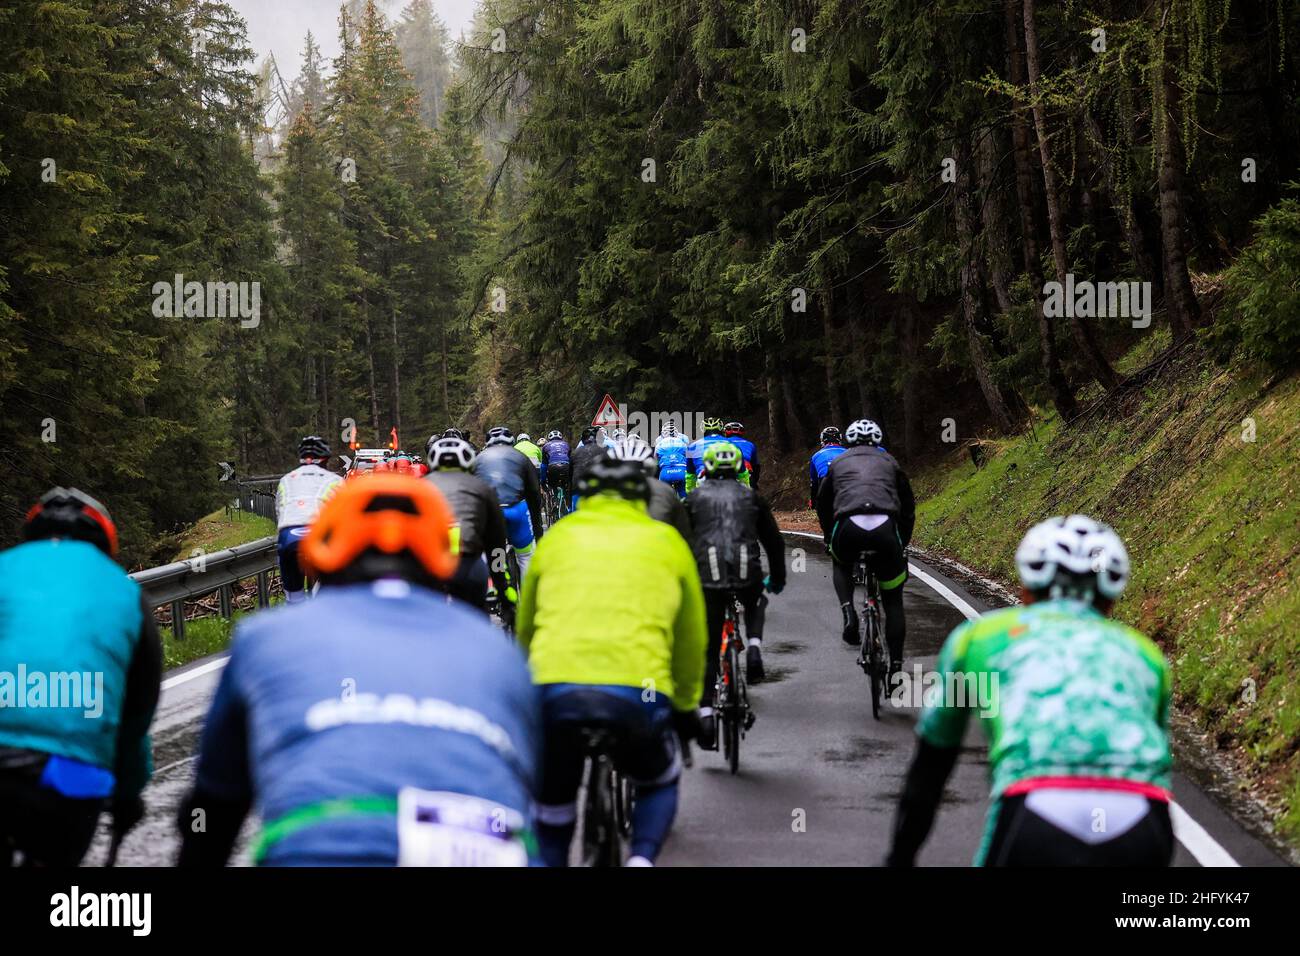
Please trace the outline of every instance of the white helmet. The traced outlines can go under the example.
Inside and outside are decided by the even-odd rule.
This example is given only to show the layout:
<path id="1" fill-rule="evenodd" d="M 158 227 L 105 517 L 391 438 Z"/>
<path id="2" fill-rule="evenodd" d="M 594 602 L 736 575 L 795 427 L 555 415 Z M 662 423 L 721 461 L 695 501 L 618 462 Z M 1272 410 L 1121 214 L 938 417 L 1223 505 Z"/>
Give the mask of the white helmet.
<path id="1" fill-rule="evenodd" d="M 875 422 L 867 419 L 856 420 L 845 430 L 845 444 L 850 447 L 864 444 L 879 445 L 883 438 L 882 430 Z"/>
<path id="2" fill-rule="evenodd" d="M 1061 571 L 1081 577 L 1092 576 L 1095 581 L 1096 592 L 1112 601 L 1119 597 L 1128 582 L 1130 563 L 1125 546 L 1113 529 L 1088 517 L 1078 514 L 1067 517 L 1054 517 L 1031 527 L 1016 551 L 1016 563 L 1022 583 L 1031 593 L 1051 589 L 1054 596 L 1064 592 L 1055 586 Z"/>
<path id="3" fill-rule="evenodd" d="M 527 441 L 531 442 L 531 438 L 529 434 L 525 432 L 522 432 L 514 436 L 513 443 L 516 444 Z"/>
<path id="4" fill-rule="evenodd" d="M 654 476 L 657 470 L 654 450 L 644 440 L 637 436 L 627 436 L 615 444 L 609 451 L 610 457 L 619 460 L 639 463 L 648 474 Z"/>
<path id="5" fill-rule="evenodd" d="M 468 471 L 476 458 L 472 445 L 460 438 L 445 438 L 434 436 L 430 441 L 427 448 L 427 463 L 432 470 L 452 468 Z"/>

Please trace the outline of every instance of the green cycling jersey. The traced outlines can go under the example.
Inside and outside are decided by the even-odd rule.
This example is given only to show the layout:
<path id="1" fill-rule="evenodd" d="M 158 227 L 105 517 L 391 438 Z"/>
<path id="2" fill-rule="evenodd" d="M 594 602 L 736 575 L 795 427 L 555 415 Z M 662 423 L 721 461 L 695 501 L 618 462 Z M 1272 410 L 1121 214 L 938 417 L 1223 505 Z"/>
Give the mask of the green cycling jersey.
<path id="1" fill-rule="evenodd" d="M 1145 636 L 1078 601 L 1054 600 L 994 612 L 955 628 L 943 647 L 936 668 L 943 685 L 930 688 L 918 728 L 919 735 L 934 747 L 959 747 L 972 710 L 979 717 L 988 739 L 993 800 L 1024 781 L 1048 778 L 1103 778 L 1169 789 L 1171 761 L 1169 739 L 1170 671 L 1161 651 Z M 998 814 L 989 814 L 990 826 Z"/>

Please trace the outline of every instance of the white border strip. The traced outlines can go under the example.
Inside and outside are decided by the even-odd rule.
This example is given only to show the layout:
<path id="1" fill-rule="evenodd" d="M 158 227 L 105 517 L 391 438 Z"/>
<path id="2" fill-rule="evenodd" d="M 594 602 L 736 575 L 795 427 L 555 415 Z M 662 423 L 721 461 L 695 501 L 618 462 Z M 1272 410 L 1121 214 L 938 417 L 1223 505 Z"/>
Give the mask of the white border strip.
<path id="1" fill-rule="evenodd" d="M 1177 838 L 1201 866 L 1240 867 L 1239 863 L 1193 818 L 1176 802 L 1170 801 L 1170 810 L 1174 833 Z M 946 600 L 970 621 L 982 616 L 975 608 L 936 578 L 909 561 L 909 571 Z M 782 533 L 821 540 L 821 535 L 804 532 L 783 530 Z"/>
<path id="2" fill-rule="evenodd" d="M 161 690 L 164 691 L 224 667 L 228 661 L 228 657 L 224 656 L 220 658 L 199 666 L 175 676 L 167 678 L 161 682 Z"/>

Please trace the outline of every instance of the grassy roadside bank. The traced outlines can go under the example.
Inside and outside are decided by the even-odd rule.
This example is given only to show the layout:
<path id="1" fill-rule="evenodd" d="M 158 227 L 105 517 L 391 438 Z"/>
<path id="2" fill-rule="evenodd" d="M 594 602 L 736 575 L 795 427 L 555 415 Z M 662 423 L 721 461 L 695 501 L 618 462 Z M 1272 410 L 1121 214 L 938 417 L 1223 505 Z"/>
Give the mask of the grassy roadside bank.
<path id="1" fill-rule="evenodd" d="M 1128 543 L 1135 571 L 1117 614 L 1159 641 L 1174 666 L 1176 699 L 1278 813 L 1279 832 L 1300 846 L 1300 535 L 1300 376 L 1270 379 L 1264 372 L 1217 366 L 1194 348 L 1174 354 L 1067 430 L 1053 418 L 1040 420 L 1029 434 L 985 444 L 986 464 L 977 470 L 964 451 L 914 476 L 919 506 L 915 543 L 1005 582 L 1014 581 L 1013 551 L 1027 527 L 1047 516 L 1078 511 L 1112 523 Z"/>
<path id="2" fill-rule="evenodd" d="M 173 553 L 167 560 L 180 561 L 202 554 L 209 554 L 275 534 L 275 521 L 252 514 L 236 512 L 228 519 L 225 510 L 218 510 L 200 519 L 168 544 Z M 222 650 L 228 645 L 235 623 L 248 611 L 237 611 L 230 621 L 215 614 L 187 621 L 184 640 L 177 640 L 171 627 L 161 626 L 159 630 L 163 643 L 165 669 L 172 669 Z M 251 592 L 236 603 L 244 604 L 254 600 Z M 273 603 L 283 599 L 276 588 L 272 597 Z"/>

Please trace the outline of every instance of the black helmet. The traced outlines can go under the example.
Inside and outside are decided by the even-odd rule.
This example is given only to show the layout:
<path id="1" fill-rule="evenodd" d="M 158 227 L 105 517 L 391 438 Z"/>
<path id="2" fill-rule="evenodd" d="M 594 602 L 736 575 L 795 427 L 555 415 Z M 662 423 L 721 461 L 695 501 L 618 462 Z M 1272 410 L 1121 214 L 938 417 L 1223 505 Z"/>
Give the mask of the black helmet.
<path id="1" fill-rule="evenodd" d="M 454 427 L 449 427 L 443 432 L 441 437 L 446 438 L 454 438 L 465 439 L 466 437 L 464 433 L 459 429 Z"/>
<path id="2" fill-rule="evenodd" d="M 49 491 L 28 511 L 23 532 L 24 541 L 33 541 L 51 538 L 68 538 L 91 543 L 109 556 L 115 558 L 118 550 L 118 533 L 110 514 L 105 506 L 76 488 L 55 487 Z"/>
<path id="3" fill-rule="evenodd" d="M 820 444 L 825 445 L 834 443 L 836 444 L 841 443 L 842 439 L 840 429 L 835 426 L 828 426 L 821 431 L 820 438 Z"/>
<path id="4" fill-rule="evenodd" d="M 608 456 L 602 456 L 584 469 L 576 481 L 576 492 L 583 497 L 606 492 L 613 492 L 626 499 L 648 502 L 650 493 L 644 470 L 639 462 L 619 460 Z"/>
<path id="5" fill-rule="evenodd" d="M 598 435 L 600 429 L 596 426 L 588 426 L 583 429 L 581 436 L 581 440 L 584 442 L 595 440 Z"/>
<path id="6" fill-rule="evenodd" d="M 331 455 L 331 451 L 325 440 L 319 436 L 311 435 L 301 439 L 298 448 L 298 455 L 300 460 L 306 458 L 327 460 Z"/>

